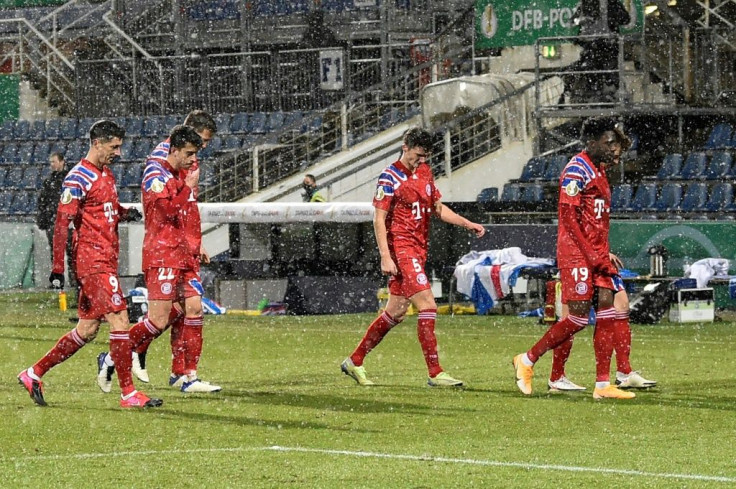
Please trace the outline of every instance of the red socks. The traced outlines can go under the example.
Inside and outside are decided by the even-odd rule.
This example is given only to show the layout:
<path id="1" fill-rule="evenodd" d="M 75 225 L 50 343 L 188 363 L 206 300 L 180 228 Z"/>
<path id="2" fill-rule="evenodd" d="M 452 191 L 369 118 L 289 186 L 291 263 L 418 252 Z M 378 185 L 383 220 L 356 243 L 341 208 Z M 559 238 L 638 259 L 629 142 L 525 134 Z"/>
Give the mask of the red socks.
<path id="1" fill-rule="evenodd" d="M 171 326 L 174 321 L 180 317 L 183 317 L 183 313 L 176 307 L 172 307 L 172 308 L 167 324 L 162 331 L 162 333 L 166 331 Z M 145 354 L 154 338 L 150 338 L 147 340 L 140 344 L 134 351 L 139 354 Z"/>
<path id="2" fill-rule="evenodd" d="M 566 363 L 570 355 L 573 344 L 574 336 L 571 336 L 553 350 L 553 355 L 552 366 L 549 380 L 553 382 L 558 380 L 564 376 Z"/>
<path id="3" fill-rule="evenodd" d="M 596 363 L 596 382 L 606 382 L 610 381 L 610 364 L 614 345 L 614 329 L 616 310 L 612 307 L 597 312 L 595 330 L 593 339 Z"/>
<path id="4" fill-rule="evenodd" d="M 118 376 L 120 388 L 123 396 L 129 395 L 135 390 L 132 378 L 132 346 L 128 331 L 111 331 L 109 345 L 110 351 L 110 355 L 115 365 L 115 370 Z"/>
<path id="5" fill-rule="evenodd" d="M 182 336 L 184 347 L 184 364 L 185 370 L 188 375 L 196 372 L 199 360 L 201 356 L 203 340 L 202 332 L 203 320 L 203 315 L 196 317 L 185 317 L 183 321 Z"/>
<path id="6" fill-rule="evenodd" d="M 630 363 L 631 341 L 631 332 L 628 312 L 616 311 L 613 333 L 613 345 L 616 356 L 617 371 L 626 374 L 631 373 L 632 369 Z"/>
<path id="7" fill-rule="evenodd" d="M 527 353 L 528 358 L 534 363 L 546 352 L 559 346 L 587 325 L 588 318 L 569 315 L 550 327 L 546 333 L 540 339 Z"/>
<path id="8" fill-rule="evenodd" d="M 78 333 L 75 328 L 60 338 L 51 350 L 33 366 L 33 370 L 38 377 L 42 377 L 45 373 L 53 367 L 65 361 L 73 355 L 87 343 Z"/>
<path id="9" fill-rule="evenodd" d="M 380 343 L 387 333 L 395 326 L 399 323 L 385 311 L 372 322 L 361 341 L 350 357 L 355 366 L 362 366 L 365 356 Z"/>
<path id="10" fill-rule="evenodd" d="M 130 328 L 129 333 L 131 345 L 133 350 L 137 350 L 138 347 L 146 343 L 150 344 L 151 341 L 162 334 L 163 330 L 158 328 L 146 317 L 144 320 L 136 324 Z"/>
<path id="11" fill-rule="evenodd" d="M 172 362 L 171 373 L 178 376 L 186 374 L 185 361 L 185 356 L 186 346 L 183 333 L 184 327 L 184 316 L 178 316 L 171 324 L 171 331 L 170 340 L 172 355 Z"/>
<path id="12" fill-rule="evenodd" d="M 419 311 L 418 315 L 417 332 L 419 340 L 425 359 L 430 377 L 434 377 L 443 371 L 438 361 L 437 342 L 435 333 L 436 309 L 426 309 Z"/>

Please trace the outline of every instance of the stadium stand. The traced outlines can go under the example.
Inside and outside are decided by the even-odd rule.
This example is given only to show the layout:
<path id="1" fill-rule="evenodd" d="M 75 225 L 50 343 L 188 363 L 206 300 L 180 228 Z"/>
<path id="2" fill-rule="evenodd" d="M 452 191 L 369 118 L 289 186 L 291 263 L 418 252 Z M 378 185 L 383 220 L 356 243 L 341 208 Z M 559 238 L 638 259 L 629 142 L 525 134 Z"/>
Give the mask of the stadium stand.
<path id="1" fill-rule="evenodd" d="M 706 180 L 720 180 L 728 176 L 731 171 L 732 159 L 732 155 L 727 152 L 720 151 L 713 154 L 707 169 L 703 175 Z"/>
<path id="2" fill-rule="evenodd" d="M 717 183 L 711 188 L 709 198 L 705 205 L 705 210 L 709 212 L 720 212 L 725 210 L 730 207 L 733 201 L 733 185 L 730 183 Z"/>
<path id="3" fill-rule="evenodd" d="M 514 183 L 508 183 L 504 185 L 504 186 L 500 200 L 502 202 L 510 203 L 511 202 L 518 202 L 521 198 L 521 189 L 519 185 Z"/>
<path id="4" fill-rule="evenodd" d="M 477 202 L 494 202 L 498 201 L 498 187 L 489 187 L 481 190 L 476 199 Z"/>
<path id="5" fill-rule="evenodd" d="M 617 212 L 629 210 L 631 207 L 631 203 L 633 192 L 633 187 L 629 184 L 621 184 L 613 187 L 612 190 L 611 205 L 612 211 Z"/>
<path id="6" fill-rule="evenodd" d="M 660 190 L 659 196 L 653 206 L 645 208 L 644 211 L 669 212 L 673 212 L 678 210 L 682 199 L 682 187 L 680 183 L 675 183 L 671 182 L 663 185 Z"/>
<path id="7" fill-rule="evenodd" d="M 681 202 L 679 205 L 678 210 L 688 213 L 693 212 L 700 212 L 705 210 L 705 206 L 708 200 L 708 191 L 706 183 L 692 183 L 688 185 Z"/>
<path id="8" fill-rule="evenodd" d="M 720 123 L 713 128 L 705 145 L 705 149 L 712 150 L 730 148 L 732 147 L 732 128 L 730 124 L 724 123 Z"/>
<path id="9" fill-rule="evenodd" d="M 638 186 L 635 194 L 631 202 L 631 210 L 635 212 L 640 212 L 653 209 L 657 199 L 657 185 L 654 183 L 643 183 Z"/>
<path id="10" fill-rule="evenodd" d="M 524 183 L 532 182 L 544 179 L 547 164 L 547 160 L 542 157 L 536 157 L 529 160 L 526 164 L 519 179 L 519 182 Z"/>
<path id="11" fill-rule="evenodd" d="M 683 159 L 682 154 L 667 154 L 664 159 L 662 165 L 657 173 L 655 178 L 658 180 L 665 180 L 677 178 L 681 171 Z"/>
<path id="12" fill-rule="evenodd" d="M 704 175 L 707 165 L 707 157 L 705 153 L 701 152 L 691 152 L 687 157 L 683 165 L 681 172 L 675 177 L 684 180 L 698 179 Z"/>

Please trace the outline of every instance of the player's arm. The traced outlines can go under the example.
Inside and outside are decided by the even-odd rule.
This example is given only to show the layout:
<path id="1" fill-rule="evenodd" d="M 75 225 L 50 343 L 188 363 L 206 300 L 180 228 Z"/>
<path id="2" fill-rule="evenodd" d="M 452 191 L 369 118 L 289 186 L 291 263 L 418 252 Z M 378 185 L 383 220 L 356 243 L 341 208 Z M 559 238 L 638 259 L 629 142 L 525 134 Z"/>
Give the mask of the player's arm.
<path id="1" fill-rule="evenodd" d="M 471 231 L 479 238 L 485 234 L 485 228 L 480 224 L 472 222 L 456 213 L 440 201 L 435 201 L 435 212 L 442 221 L 450 224 L 462 227 Z"/>
<path id="2" fill-rule="evenodd" d="M 57 211 L 55 223 L 52 250 L 53 257 L 52 270 L 49 279 L 52 288 L 63 289 L 64 283 L 65 260 L 64 260 L 69 231 L 69 226 L 75 215 L 59 209 Z M 66 204 L 66 208 L 74 204 Z M 72 208 L 76 210 L 76 205 Z"/>
<path id="3" fill-rule="evenodd" d="M 133 207 L 127 208 L 122 206 L 118 203 L 118 213 L 122 222 L 137 222 L 141 221 L 143 217 L 142 213 Z"/>
<path id="4" fill-rule="evenodd" d="M 387 211 L 379 208 L 375 208 L 373 224 L 377 243 L 381 260 L 381 269 L 382 273 L 395 275 L 399 272 L 396 265 L 391 257 L 388 241 L 388 236 L 386 224 Z"/>
<path id="5" fill-rule="evenodd" d="M 210 256 L 203 245 L 201 245 L 200 248 L 200 259 L 201 263 L 205 264 L 209 264 L 211 260 L 210 261 Z"/>
<path id="6" fill-rule="evenodd" d="M 599 256 L 592 250 L 594 249 L 590 241 L 585 235 L 582 229 L 580 221 L 578 218 L 578 207 L 572 204 L 560 202 L 560 220 L 566 229 L 570 231 L 580 250 L 587 254 L 585 258 L 590 269 L 609 276 L 617 274 L 617 271 L 608 256 Z"/>
<path id="7" fill-rule="evenodd" d="M 173 178 L 166 183 L 167 192 L 162 192 L 159 197 L 153 203 L 154 207 L 164 215 L 170 215 L 178 213 L 187 202 L 193 190 L 193 187 L 189 185 L 187 180 L 183 185 L 177 186 Z"/>

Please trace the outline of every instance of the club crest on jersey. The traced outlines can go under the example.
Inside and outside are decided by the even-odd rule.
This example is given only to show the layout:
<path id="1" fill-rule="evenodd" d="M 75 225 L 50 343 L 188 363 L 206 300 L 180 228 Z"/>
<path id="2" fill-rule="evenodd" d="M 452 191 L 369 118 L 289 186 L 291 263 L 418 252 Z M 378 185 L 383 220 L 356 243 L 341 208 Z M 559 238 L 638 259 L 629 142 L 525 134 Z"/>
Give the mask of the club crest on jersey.
<path id="1" fill-rule="evenodd" d="M 565 186 L 565 191 L 568 196 L 572 197 L 576 196 L 579 192 L 579 187 L 576 181 L 572 181 Z"/>
<path id="2" fill-rule="evenodd" d="M 164 183 L 159 179 L 157 178 L 152 181 L 150 188 L 154 193 L 159 193 L 163 191 L 164 189 Z"/>
<path id="3" fill-rule="evenodd" d="M 170 294 L 172 291 L 172 284 L 168 282 L 166 282 L 161 284 L 161 292 L 164 294 Z"/>
<path id="4" fill-rule="evenodd" d="M 385 193 L 383 189 L 384 188 L 380 186 L 376 188 L 375 199 L 380 201 L 381 200 L 385 197 Z"/>
<path id="5" fill-rule="evenodd" d="M 427 276 L 423 273 L 421 273 L 417 275 L 417 283 L 421 285 L 423 285 L 427 284 Z"/>
<path id="6" fill-rule="evenodd" d="M 61 203 L 63 204 L 67 204 L 71 203 L 72 199 L 72 195 L 71 190 L 67 188 L 64 191 L 61 195 Z"/>
<path id="7" fill-rule="evenodd" d="M 431 196 L 431 185 L 428 183 L 425 188 L 425 189 L 427 196 Z"/>
<path id="8" fill-rule="evenodd" d="M 119 293 L 114 293 L 111 298 L 111 302 L 116 306 L 118 306 L 122 304 L 122 298 Z"/>
<path id="9" fill-rule="evenodd" d="M 575 285 L 575 289 L 577 294 L 580 295 L 585 295 L 588 291 L 588 286 L 585 282 L 580 282 Z"/>

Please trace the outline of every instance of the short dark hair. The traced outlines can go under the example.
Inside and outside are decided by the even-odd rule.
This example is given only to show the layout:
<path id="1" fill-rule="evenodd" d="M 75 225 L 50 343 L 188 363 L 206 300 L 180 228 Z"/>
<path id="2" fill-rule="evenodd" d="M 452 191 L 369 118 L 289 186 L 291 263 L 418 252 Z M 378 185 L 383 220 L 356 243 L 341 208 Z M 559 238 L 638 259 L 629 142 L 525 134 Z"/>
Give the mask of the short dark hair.
<path id="1" fill-rule="evenodd" d="M 56 157 L 61 161 L 65 161 L 64 155 L 60 152 L 53 152 L 49 155 L 49 159 Z"/>
<path id="2" fill-rule="evenodd" d="M 107 120 L 99 120 L 92 125 L 89 131 L 90 144 L 91 143 L 98 138 L 101 142 L 107 142 L 116 137 L 122 139 L 125 137 L 125 129 L 113 121 Z"/>
<path id="3" fill-rule="evenodd" d="M 172 130 L 169 136 L 170 143 L 170 147 L 180 149 L 184 147 L 189 143 L 193 144 L 199 150 L 202 146 L 203 142 L 202 139 L 192 126 L 185 125 L 177 125 Z"/>
<path id="4" fill-rule="evenodd" d="M 316 183 L 316 179 L 314 175 L 312 174 L 306 174 L 305 177 Z"/>
<path id="5" fill-rule="evenodd" d="M 217 126 L 213 117 L 205 111 L 201 110 L 192 110 L 186 117 L 183 124 L 192 127 L 193 127 L 195 131 L 200 132 L 205 129 L 209 130 L 214 135 L 217 131 Z"/>
<path id="6" fill-rule="evenodd" d="M 410 149 L 417 147 L 420 147 L 428 151 L 432 149 L 434 141 L 432 134 L 425 130 L 417 127 L 407 130 L 404 134 L 403 139 L 403 143 Z"/>
<path id="7" fill-rule="evenodd" d="M 587 143 L 589 141 L 599 139 L 606 131 L 615 131 L 617 125 L 620 121 L 613 117 L 597 117 L 587 119 L 583 124 L 581 130 L 581 139 L 583 143 Z"/>

